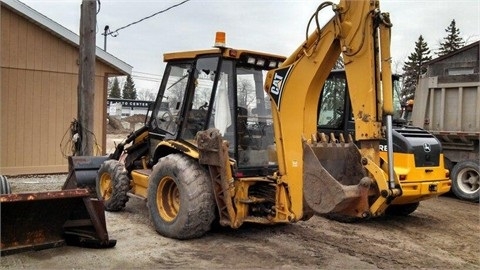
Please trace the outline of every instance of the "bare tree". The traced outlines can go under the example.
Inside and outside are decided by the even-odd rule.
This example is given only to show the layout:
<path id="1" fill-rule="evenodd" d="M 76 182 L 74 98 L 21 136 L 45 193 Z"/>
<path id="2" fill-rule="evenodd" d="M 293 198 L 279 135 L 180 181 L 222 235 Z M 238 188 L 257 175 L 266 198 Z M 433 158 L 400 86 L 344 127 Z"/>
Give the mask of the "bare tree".
<path id="1" fill-rule="evenodd" d="M 247 108 L 256 100 L 255 93 L 253 90 L 253 86 L 251 81 L 247 80 L 248 79 L 239 78 L 237 83 L 238 99 L 238 105 Z"/>
<path id="2" fill-rule="evenodd" d="M 137 90 L 137 98 L 138 100 L 153 101 L 155 100 L 157 95 L 157 91 L 155 90 L 142 88 L 142 89 Z"/>

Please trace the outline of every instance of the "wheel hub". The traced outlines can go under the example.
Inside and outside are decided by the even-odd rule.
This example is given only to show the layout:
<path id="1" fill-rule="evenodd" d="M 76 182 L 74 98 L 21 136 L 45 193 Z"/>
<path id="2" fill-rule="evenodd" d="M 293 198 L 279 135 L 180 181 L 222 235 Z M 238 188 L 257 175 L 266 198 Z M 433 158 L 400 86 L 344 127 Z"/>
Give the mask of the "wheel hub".
<path id="1" fill-rule="evenodd" d="M 109 174 L 104 173 L 101 177 L 100 180 L 100 190 L 101 194 L 99 194 L 104 200 L 108 200 L 111 198 L 112 194 L 112 180 Z"/>
<path id="2" fill-rule="evenodd" d="M 180 209 L 180 193 L 176 184 L 173 178 L 169 177 L 164 177 L 160 182 L 157 192 L 157 203 L 159 214 L 164 220 L 170 222 L 174 220 L 177 216 Z"/>
<path id="3" fill-rule="evenodd" d="M 467 169 L 463 169 L 459 174 L 460 183 L 460 187 L 464 192 L 471 193 L 477 192 L 480 187 L 480 181 L 478 173 L 472 170 Z"/>

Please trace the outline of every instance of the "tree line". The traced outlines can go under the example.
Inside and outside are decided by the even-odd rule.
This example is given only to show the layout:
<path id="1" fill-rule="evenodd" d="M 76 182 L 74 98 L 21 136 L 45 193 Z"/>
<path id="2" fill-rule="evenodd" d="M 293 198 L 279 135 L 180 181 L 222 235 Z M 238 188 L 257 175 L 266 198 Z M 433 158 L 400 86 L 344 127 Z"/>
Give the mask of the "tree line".
<path id="1" fill-rule="evenodd" d="M 127 75 L 126 81 L 124 85 L 123 84 L 123 89 L 120 89 L 120 85 L 119 81 L 117 77 L 114 77 L 113 81 L 110 84 L 108 88 L 109 88 L 109 98 L 116 98 L 129 99 L 136 100 L 137 98 L 137 92 L 132 77 L 129 75 Z"/>
<path id="2" fill-rule="evenodd" d="M 407 61 L 404 62 L 403 71 L 403 87 L 401 95 L 407 98 L 413 98 L 420 76 L 427 71 L 427 64 L 432 58 L 431 50 L 421 34 L 415 44 L 415 50 L 408 56 Z M 439 50 L 435 53 L 438 57 L 448 54 L 457 50 L 464 46 L 465 42 L 460 35 L 460 31 L 456 25 L 455 19 L 453 19 L 450 24 L 445 30 L 447 34 L 439 44 Z"/>

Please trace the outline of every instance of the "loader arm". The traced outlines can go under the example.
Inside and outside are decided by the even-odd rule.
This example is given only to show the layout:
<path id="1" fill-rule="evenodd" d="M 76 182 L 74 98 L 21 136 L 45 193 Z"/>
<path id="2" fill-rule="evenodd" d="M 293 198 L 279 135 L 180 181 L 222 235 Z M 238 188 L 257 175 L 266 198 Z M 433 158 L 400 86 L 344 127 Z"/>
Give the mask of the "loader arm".
<path id="1" fill-rule="evenodd" d="M 305 208 L 303 202 L 318 213 L 328 213 L 337 212 L 361 217 L 382 212 L 387 206 L 387 198 L 398 195 L 400 191 L 388 187 L 389 177 L 380 169 L 379 142 L 382 137 L 382 116 L 393 113 L 391 79 L 389 37 L 390 25 L 388 15 L 379 11 L 379 1 L 342 0 L 338 5 L 328 2 L 321 4 L 310 21 L 317 20 L 319 10 L 331 5 L 336 15 L 322 28 L 318 27 L 294 53 L 277 69 L 270 71 L 267 75 L 265 90 L 271 96 L 279 170 L 279 182 L 287 183 L 290 194 L 291 210 L 296 217 L 301 217 Z M 336 143 L 339 139 L 317 136 L 317 107 L 323 84 L 342 52 L 349 89 L 355 122 L 355 134 L 360 147 L 359 151 L 348 142 Z M 369 205 L 368 196 L 377 193 L 373 205 Z M 376 191 L 369 187 L 374 181 L 378 187 Z M 346 197 L 338 197 L 341 192 Z M 337 171 L 342 165 L 346 168 Z M 311 161 L 316 156 L 318 160 Z"/>

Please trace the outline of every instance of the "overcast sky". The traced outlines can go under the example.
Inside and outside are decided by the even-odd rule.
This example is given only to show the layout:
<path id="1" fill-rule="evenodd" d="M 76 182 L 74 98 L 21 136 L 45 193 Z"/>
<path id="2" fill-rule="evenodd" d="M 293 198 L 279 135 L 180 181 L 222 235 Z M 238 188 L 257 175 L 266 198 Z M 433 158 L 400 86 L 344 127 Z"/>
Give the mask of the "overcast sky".
<path id="1" fill-rule="evenodd" d="M 213 47 L 215 31 L 224 31 L 227 35 L 227 46 L 237 48 L 263 51 L 287 56 L 303 42 L 308 19 L 322 1 L 292 0 L 191 0 L 182 5 L 119 31 L 117 37 L 107 36 L 107 51 L 132 66 L 134 79 L 137 88 L 158 88 L 159 83 L 154 81 L 160 78 L 164 68 L 163 53 L 182 50 L 204 49 Z M 454 18 L 463 38 L 469 43 L 480 40 L 480 0 L 380 0 L 381 10 L 390 13 L 392 24 L 392 50 L 394 71 L 400 72 L 406 58 L 414 49 L 415 43 L 421 34 L 433 53 L 438 49 L 439 43 L 447 34 L 445 30 Z M 108 24 L 112 31 L 179 3 L 184 0 L 100 0 L 100 10 L 97 16 L 97 46 L 104 48 L 103 28 Z M 78 34 L 81 0 L 20 0 L 24 3 L 72 31 Z M 329 7 L 320 13 L 324 22 L 332 17 L 333 13 Z M 153 80 L 146 78 L 148 74 L 156 74 Z"/>

